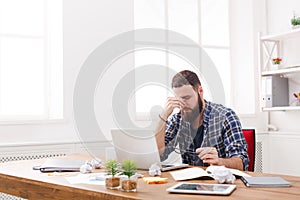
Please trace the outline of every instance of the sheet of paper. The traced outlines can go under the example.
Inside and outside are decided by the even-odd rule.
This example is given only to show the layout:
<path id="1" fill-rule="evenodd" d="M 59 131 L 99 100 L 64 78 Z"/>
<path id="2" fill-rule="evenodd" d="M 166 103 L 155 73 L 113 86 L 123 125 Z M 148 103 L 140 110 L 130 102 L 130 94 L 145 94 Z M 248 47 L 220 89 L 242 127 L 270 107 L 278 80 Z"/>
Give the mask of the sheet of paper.
<path id="1" fill-rule="evenodd" d="M 177 181 L 181 180 L 185 180 L 197 178 L 202 177 L 209 177 L 213 178 L 214 170 L 219 169 L 220 167 L 224 168 L 223 166 L 210 166 L 205 170 L 201 168 L 195 167 L 194 167 L 176 171 L 172 172 L 170 172 L 173 178 Z M 239 176 L 250 177 L 250 175 L 246 174 L 246 173 L 239 170 L 230 168 L 226 168 L 232 172 L 232 174 Z"/>
<path id="2" fill-rule="evenodd" d="M 192 167 L 193 168 L 189 168 L 172 172 L 170 172 L 172 176 L 176 181 L 181 180 L 185 180 L 192 179 L 200 177 L 206 176 L 210 177 L 212 175 L 210 175 L 204 170 L 202 168 Z"/>
<path id="3" fill-rule="evenodd" d="M 87 174 L 79 174 L 75 176 L 65 177 L 67 181 L 71 184 L 86 184 L 101 185 L 105 185 L 105 173 L 91 173 Z"/>
<path id="4" fill-rule="evenodd" d="M 237 169 L 229 168 L 227 168 L 225 169 L 229 169 L 231 172 L 233 174 L 237 176 L 251 177 L 251 176 L 244 172 Z M 211 166 L 207 167 L 206 171 L 211 173 L 212 175 L 213 173 L 213 171 L 221 168 L 224 168 L 223 166 Z"/>
<path id="5" fill-rule="evenodd" d="M 245 172 L 235 169 L 230 168 L 230 171 L 235 175 L 242 177 L 242 176 L 247 177 L 252 177 L 250 175 L 245 173 Z"/>

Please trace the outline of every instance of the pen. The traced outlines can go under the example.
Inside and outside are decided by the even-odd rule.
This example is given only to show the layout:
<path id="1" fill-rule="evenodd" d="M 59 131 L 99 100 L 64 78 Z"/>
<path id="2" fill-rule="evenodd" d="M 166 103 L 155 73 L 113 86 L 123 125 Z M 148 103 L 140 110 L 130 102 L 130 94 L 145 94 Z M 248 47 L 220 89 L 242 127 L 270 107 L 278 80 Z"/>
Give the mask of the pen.
<path id="1" fill-rule="evenodd" d="M 298 95 L 295 93 L 293 93 L 294 97 L 297 98 L 298 98 Z"/>

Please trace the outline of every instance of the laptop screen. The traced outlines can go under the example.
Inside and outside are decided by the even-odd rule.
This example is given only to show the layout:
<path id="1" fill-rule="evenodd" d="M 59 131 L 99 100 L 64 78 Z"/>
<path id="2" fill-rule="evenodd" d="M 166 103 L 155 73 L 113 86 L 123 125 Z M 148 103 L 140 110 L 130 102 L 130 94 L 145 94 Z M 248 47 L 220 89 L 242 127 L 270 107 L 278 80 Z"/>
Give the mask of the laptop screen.
<path id="1" fill-rule="evenodd" d="M 152 164 L 156 163 L 160 166 L 160 158 L 156 142 L 155 135 L 153 131 L 141 129 L 137 130 L 129 129 L 112 129 L 111 132 L 113 144 L 116 154 L 118 162 L 122 162 L 125 159 L 131 159 L 136 161 L 138 169 L 148 169 Z"/>

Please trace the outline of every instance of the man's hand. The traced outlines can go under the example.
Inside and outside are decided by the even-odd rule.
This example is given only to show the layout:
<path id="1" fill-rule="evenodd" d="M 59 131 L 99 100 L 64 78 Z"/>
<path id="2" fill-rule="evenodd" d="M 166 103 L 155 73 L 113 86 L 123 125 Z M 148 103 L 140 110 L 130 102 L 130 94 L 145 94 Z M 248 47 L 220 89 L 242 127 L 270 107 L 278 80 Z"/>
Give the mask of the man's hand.
<path id="1" fill-rule="evenodd" d="M 221 159 L 219 159 L 218 154 L 218 153 L 215 147 L 202 147 L 204 148 L 200 148 L 196 149 L 196 152 L 201 160 L 203 160 L 203 163 L 207 163 L 211 165 L 221 165 L 223 164 Z"/>
<path id="2" fill-rule="evenodd" d="M 155 133 L 157 145 L 159 150 L 159 153 L 162 154 L 165 148 L 165 142 L 164 144 L 165 138 L 166 122 L 168 118 L 172 113 L 175 107 L 176 108 L 182 109 L 184 106 L 184 102 L 181 100 L 175 97 L 168 97 L 163 112 L 158 116 L 164 120 L 159 119 L 157 125 L 155 129 Z"/>
<path id="3" fill-rule="evenodd" d="M 167 100 L 163 113 L 160 115 L 165 119 L 167 119 L 172 113 L 175 107 L 176 108 L 182 109 L 184 106 L 185 105 L 183 101 L 175 97 L 168 97 Z"/>
<path id="4" fill-rule="evenodd" d="M 198 155 L 201 160 L 203 160 L 203 163 L 207 163 L 211 165 L 213 165 L 224 166 L 228 168 L 232 168 L 240 170 L 244 170 L 244 168 L 243 163 L 241 158 L 237 156 L 235 156 L 228 158 L 220 158 L 218 157 L 218 153 L 215 147 L 202 147 L 204 148 L 200 148 L 196 149 L 196 153 L 200 154 Z"/>

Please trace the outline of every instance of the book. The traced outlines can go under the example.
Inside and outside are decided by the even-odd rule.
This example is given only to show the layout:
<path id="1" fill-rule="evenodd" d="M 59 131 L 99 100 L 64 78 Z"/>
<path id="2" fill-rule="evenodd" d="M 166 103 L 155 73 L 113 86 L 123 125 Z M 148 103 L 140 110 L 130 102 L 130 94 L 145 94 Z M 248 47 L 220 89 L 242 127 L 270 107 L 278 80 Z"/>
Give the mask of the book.
<path id="1" fill-rule="evenodd" d="M 246 177 L 242 176 L 241 179 L 245 184 L 246 186 L 251 187 L 289 187 L 291 184 L 282 178 L 280 177 L 276 177 L 272 176 L 272 177 L 267 176 L 251 177 Z"/>
<path id="2" fill-rule="evenodd" d="M 241 171 L 236 169 L 226 168 L 223 166 L 209 166 L 205 170 L 199 167 L 193 167 L 185 169 L 172 172 L 170 172 L 170 173 L 174 179 L 175 180 L 177 181 L 186 180 L 198 178 L 208 178 L 213 179 L 213 172 L 214 170 L 222 168 L 223 169 L 227 169 L 231 171 L 231 173 L 235 175 L 235 176 L 242 177 L 242 176 L 246 177 L 250 177 L 251 176 Z"/>

